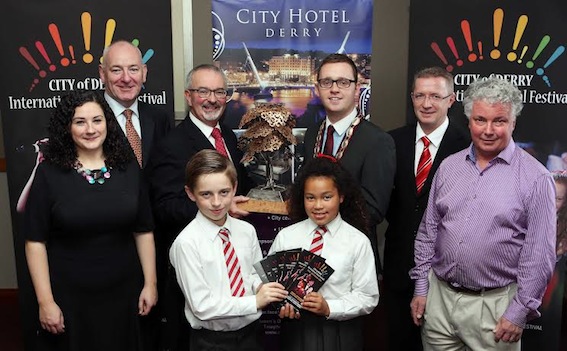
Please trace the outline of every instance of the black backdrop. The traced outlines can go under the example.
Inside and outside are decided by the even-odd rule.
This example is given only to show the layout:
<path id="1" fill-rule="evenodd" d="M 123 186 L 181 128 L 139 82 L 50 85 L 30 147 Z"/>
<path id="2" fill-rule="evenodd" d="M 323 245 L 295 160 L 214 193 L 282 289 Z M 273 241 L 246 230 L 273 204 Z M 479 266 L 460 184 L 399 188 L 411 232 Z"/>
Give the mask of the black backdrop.
<path id="1" fill-rule="evenodd" d="M 171 18 L 170 1 L 139 0 L 134 2 L 123 0 L 50 0 L 7 0 L 2 3 L 0 14 L 1 45 L 0 66 L 0 110 L 2 115 L 10 200 L 13 222 L 15 251 L 20 303 L 24 326 L 24 338 L 27 350 L 34 349 L 29 342 L 34 334 L 37 324 L 37 307 L 24 256 L 23 239 L 18 230 L 21 226 L 21 217 L 15 210 L 17 200 L 32 171 L 37 157 L 34 142 L 46 137 L 46 127 L 52 108 L 64 92 L 78 88 L 96 90 L 103 89 L 98 72 L 99 60 L 103 50 L 112 40 L 124 39 L 136 43 L 140 49 L 148 66 L 148 81 L 140 95 L 146 102 L 159 104 L 173 116 Z"/>

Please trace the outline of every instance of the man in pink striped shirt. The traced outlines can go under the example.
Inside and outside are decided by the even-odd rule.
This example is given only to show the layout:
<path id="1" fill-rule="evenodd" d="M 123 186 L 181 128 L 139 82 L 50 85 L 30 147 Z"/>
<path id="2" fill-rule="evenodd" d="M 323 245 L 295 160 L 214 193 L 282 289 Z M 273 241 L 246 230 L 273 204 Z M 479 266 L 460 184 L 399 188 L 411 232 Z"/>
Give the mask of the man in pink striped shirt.
<path id="1" fill-rule="evenodd" d="M 409 272 L 415 283 L 414 297 L 411 303 L 411 313 L 415 324 L 421 325 L 424 350 L 521 350 L 520 340 L 526 321 L 539 316 L 538 308 L 555 263 L 556 214 L 554 205 L 555 193 L 552 177 L 540 163 L 513 142 L 512 133 L 523 105 L 520 90 L 502 79 L 478 80 L 470 85 L 464 96 L 464 109 L 469 121 L 472 143 L 470 147 L 445 159 L 434 177 L 427 208 L 415 241 L 415 268 Z"/>

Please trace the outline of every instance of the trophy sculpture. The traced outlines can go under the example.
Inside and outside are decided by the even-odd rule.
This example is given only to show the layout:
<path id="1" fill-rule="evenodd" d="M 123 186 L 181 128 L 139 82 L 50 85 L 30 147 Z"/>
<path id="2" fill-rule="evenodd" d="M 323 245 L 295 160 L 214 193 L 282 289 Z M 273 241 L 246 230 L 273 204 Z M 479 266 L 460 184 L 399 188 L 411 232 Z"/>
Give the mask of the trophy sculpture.
<path id="1" fill-rule="evenodd" d="M 239 127 L 247 130 L 239 137 L 238 146 L 245 153 L 241 161 L 245 164 L 255 161 L 260 167 L 265 166 L 266 183 L 258 186 L 250 191 L 247 196 L 251 198 L 249 202 L 250 210 L 256 212 L 285 213 L 285 207 L 283 196 L 285 186 L 276 184 L 274 167 L 280 165 L 289 166 L 289 161 L 292 156 L 288 146 L 296 144 L 296 139 L 292 132 L 296 122 L 293 115 L 282 104 L 265 103 L 257 104 L 242 117 Z"/>

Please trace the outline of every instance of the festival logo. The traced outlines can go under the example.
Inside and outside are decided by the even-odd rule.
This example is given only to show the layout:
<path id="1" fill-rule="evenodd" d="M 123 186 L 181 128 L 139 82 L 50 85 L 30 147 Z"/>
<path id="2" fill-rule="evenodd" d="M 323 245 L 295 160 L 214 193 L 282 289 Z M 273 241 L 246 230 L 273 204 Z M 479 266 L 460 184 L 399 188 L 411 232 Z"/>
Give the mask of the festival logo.
<path id="1" fill-rule="evenodd" d="M 466 64 L 484 60 L 504 60 L 524 66 L 528 69 L 533 69 L 537 75 L 541 77 L 548 87 L 552 87 L 552 81 L 545 71 L 550 66 L 564 53 L 565 49 L 564 45 L 553 45 L 552 36 L 545 33 L 538 42 L 528 42 L 523 38 L 526 30 L 537 30 L 528 26 L 529 16 L 525 14 L 518 17 L 514 28 L 503 27 L 505 12 L 502 8 L 496 8 L 493 13 L 493 19 L 492 38 L 481 38 L 475 37 L 475 32 L 470 28 L 473 23 L 468 19 L 463 19 L 460 23 L 462 38 L 466 44 L 467 52 L 463 53 L 458 50 L 453 36 L 447 36 L 445 40 L 448 50 L 443 51 L 438 41 L 431 42 L 430 47 L 445 66 L 447 71 L 452 72 L 456 66 L 460 67 Z M 514 35 L 511 48 L 505 48 L 501 46 L 501 36 L 510 36 Z M 489 53 L 486 49 L 489 46 L 493 46 Z"/>
<path id="2" fill-rule="evenodd" d="M 19 46 L 19 52 L 23 59 L 29 63 L 35 70 L 36 77 L 32 81 L 29 87 L 29 92 L 33 91 L 36 86 L 52 72 L 77 64 L 81 62 L 88 65 L 102 63 L 102 54 L 96 62 L 91 50 L 92 34 L 92 17 L 90 12 L 83 12 L 80 17 L 80 29 L 82 33 L 83 43 L 70 43 L 64 40 L 65 34 L 60 32 L 59 26 L 55 23 L 50 23 L 47 27 L 50 36 L 56 48 L 56 52 L 47 52 L 45 43 L 40 40 L 35 41 L 33 45 L 36 49 L 32 51 L 26 46 Z M 97 89 L 102 87 L 102 82 L 94 82 L 91 78 L 83 81 L 71 81 L 67 80 L 59 81 L 55 84 L 60 84 L 64 85 L 69 89 L 54 89 L 57 90 L 88 89 Z M 116 30 L 117 24 L 116 20 L 109 17 L 106 21 L 104 31 L 104 48 L 108 47 L 112 42 Z M 149 48 L 143 54 L 143 64 L 147 63 L 155 53 L 153 49 Z M 132 40 L 132 44 L 139 48 L 140 41 L 136 38 Z M 77 58 L 77 51 L 81 52 Z"/>

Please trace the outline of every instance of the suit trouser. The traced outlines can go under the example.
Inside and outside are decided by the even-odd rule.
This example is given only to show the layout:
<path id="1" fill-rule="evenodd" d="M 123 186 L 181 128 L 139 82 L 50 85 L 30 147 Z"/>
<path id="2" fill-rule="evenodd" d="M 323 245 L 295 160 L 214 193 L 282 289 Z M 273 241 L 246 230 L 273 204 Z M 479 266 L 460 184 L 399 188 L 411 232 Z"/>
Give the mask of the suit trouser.
<path id="1" fill-rule="evenodd" d="M 409 285 L 407 289 L 403 290 L 389 288 L 385 280 L 385 285 L 383 290 L 381 290 L 381 298 L 386 309 L 387 317 L 387 327 L 388 331 L 387 336 L 388 346 L 388 350 L 393 351 L 407 350 L 416 351 L 422 351 L 421 331 L 419 327 L 415 325 L 411 316 L 410 305 L 413 295 L 413 284 Z"/>
<path id="2" fill-rule="evenodd" d="M 516 292 L 516 284 L 511 284 L 505 287 L 491 290 L 476 295 L 455 291 L 444 282 L 438 279 L 432 270 L 429 275 L 429 287 L 422 331 L 423 346 L 425 351 L 450 351 L 471 350 L 475 351 L 494 350 L 502 351 L 521 350 L 521 343 L 495 342 L 493 330 L 512 300 Z"/>

